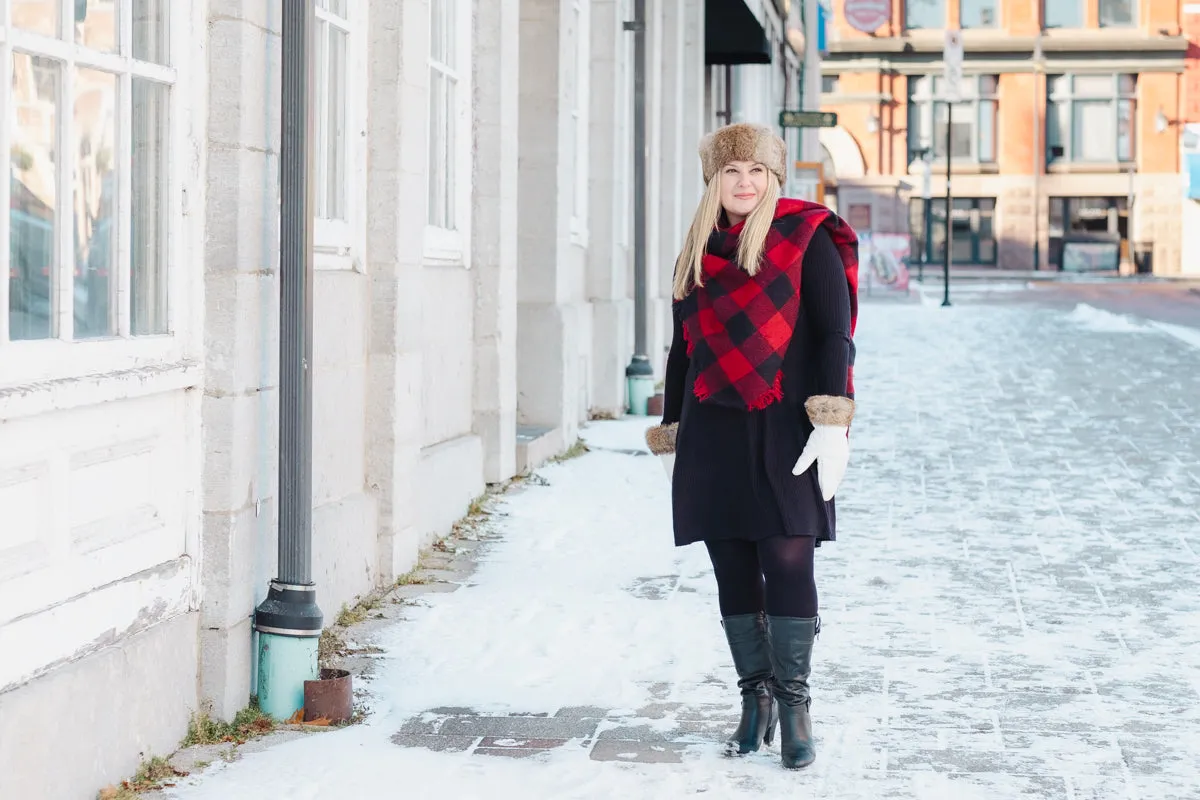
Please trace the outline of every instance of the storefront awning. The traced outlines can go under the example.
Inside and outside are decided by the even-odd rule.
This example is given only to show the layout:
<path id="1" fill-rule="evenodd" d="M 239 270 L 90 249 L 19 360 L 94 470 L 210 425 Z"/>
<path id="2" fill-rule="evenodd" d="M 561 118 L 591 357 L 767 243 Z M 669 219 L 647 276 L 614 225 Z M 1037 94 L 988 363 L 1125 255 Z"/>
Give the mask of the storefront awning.
<path id="1" fill-rule="evenodd" d="M 706 65 L 771 64 L 771 48 L 762 26 L 743 0 L 705 0 L 706 50 Z"/>

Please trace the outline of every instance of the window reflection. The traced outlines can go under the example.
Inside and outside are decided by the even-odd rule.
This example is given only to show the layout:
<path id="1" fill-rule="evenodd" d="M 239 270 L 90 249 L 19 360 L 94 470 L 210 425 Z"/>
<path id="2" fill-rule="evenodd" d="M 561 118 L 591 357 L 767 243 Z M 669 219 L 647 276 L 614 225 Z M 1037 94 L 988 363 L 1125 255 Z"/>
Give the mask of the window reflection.
<path id="1" fill-rule="evenodd" d="M 57 171 L 55 141 L 61 97 L 61 63 L 50 59 L 15 52 L 12 57 L 12 113 L 8 114 L 11 149 L 10 175 L 9 336 L 12 340 L 45 339 L 55 336 L 57 241 Z"/>
<path id="2" fill-rule="evenodd" d="M 76 159 L 74 178 L 74 223 L 75 261 L 73 294 L 75 338 L 103 337 L 115 334 L 113 295 L 116 289 L 115 251 L 116 175 L 114 159 L 116 149 L 117 75 L 90 69 L 77 69 L 75 75 L 74 152 Z"/>

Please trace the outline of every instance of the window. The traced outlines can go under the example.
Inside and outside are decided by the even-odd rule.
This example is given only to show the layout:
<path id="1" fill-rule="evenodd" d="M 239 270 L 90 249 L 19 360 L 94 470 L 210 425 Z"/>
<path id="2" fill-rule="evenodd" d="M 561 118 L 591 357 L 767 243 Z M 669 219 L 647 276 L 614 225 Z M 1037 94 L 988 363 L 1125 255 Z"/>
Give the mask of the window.
<path id="1" fill-rule="evenodd" d="M 1046 119 L 1047 162 L 1061 161 L 1071 163 L 1125 163 L 1133 160 L 1135 143 L 1133 133 L 1135 113 L 1136 75 L 1050 75 L 1048 79 L 1048 105 Z"/>
<path id="2" fill-rule="evenodd" d="M 1043 0 L 1043 19 L 1045 28 L 1084 28 L 1084 0 Z"/>
<path id="3" fill-rule="evenodd" d="M 837 94 L 840 90 L 840 85 L 839 76 L 835 75 L 823 75 L 821 79 L 821 90 L 823 94 Z"/>
<path id="4" fill-rule="evenodd" d="M 910 29 L 942 29 L 946 27 L 946 0 L 905 0 L 905 28 Z"/>
<path id="5" fill-rule="evenodd" d="M 463 34 L 469 31 L 469 4 L 461 0 L 431 0 L 430 11 L 428 209 L 425 249 L 427 256 L 436 260 L 467 264 L 471 131 L 470 124 L 469 45 Z"/>
<path id="6" fill-rule="evenodd" d="M 170 188 L 171 101 L 176 72 L 171 62 L 168 0 L 27 0 L 11 3 L 11 28 L 0 27 L 0 96 L 5 112 L 0 128 L 0 157 L 7 160 L 8 181 L 0 189 L 0 206 L 8 209 L 0 228 L 0 251 L 8 253 L 8 273 L 0 284 L 0 343 L 39 340 L 118 340 L 170 332 L 168 292 L 169 234 L 175 214 L 168 199 L 176 195 Z M 62 19 L 62 10 L 70 10 L 74 16 Z"/>
<path id="7" fill-rule="evenodd" d="M 1099 23 L 1101 27 L 1130 27 L 1136 24 L 1136 0 L 1099 0 Z"/>
<path id="8" fill-rule="evenodd" d="M 571 121 L 575 153 L 574 164 L 574 190 L 571 227 L 572 238 L 578 243 L 586 245 L 587 229 L 589 178 L 589 116 L 588 112 L 589 94 L 589 33 L 588 5 L 580 0 L 574 0 L 571 17 L 575 40 L 573 70 L 573 102 L 571 110 Z"/>
<path id="9" fill-rule="evenodd" d="M 951 261 L 956 264 L 996 264 L 997 249 L 994 231 L 995 198 L 952 198 L 951 232 Z M 944 197 L 930 199 L 930 242 L 925 240 L 924 200 L 920 198 L 909 200 L 910 226 L 913 237 L 915 254 L 925 253 L 926 263 L 940 263 L 944 260 L 946 237 L 946 203 Z"/>
<path id="10" fill-rule="evenodd" d="M 993 28 L 999 26 L 1000 20 L 999 0 L 960 0 L 960 28 Z"/>
<path id="11" fill-rule="evenodd" d="M 317 65 L 315 94 L 316 136 L 314 151 L 315 214 L 320 226 L 326 229 L 326 235 L 317 237 L 325 244 L 329 239 L 341 238 L 333 231 L 348 222 L 347 194 L 348 104 L 349 41 L 350 35 L 347 0 L 318 0 L 316 12 L 314 55 Z"/>
<path id="12" fill-rule="evenodd" d="M 1078 269 L 1079 258 L 1064 257 L 1064 244 L 1072 242 L 1090 244 L 1110 243 L 1117 246 L 1118 255 L 1122 259 L 1128 258 L 1127 242 L 1129 213 L 1127 197 L 1049 197 L 1049 249 L 1050 262 L 1062 269 Z"/>
<path id="13" fill-rule="evenodd" d="M 998 78 L 994 75 L 978 76 L 966 76 L 963 81 L 963 101 L 954 104 L 953 114 L 948 115 L 947 103 L 937 99 L 941 92 L 942 76 L 925 76 L 909 79 L 908 136 L 911 161 L 924 149 L 931 148 L 935 159 L 946 157 L 946 129 L 948 117 L 951 125 L 951 155 L 955 159 L 977 163 L 994 163 L 996 159 L 997 103 Z"/>

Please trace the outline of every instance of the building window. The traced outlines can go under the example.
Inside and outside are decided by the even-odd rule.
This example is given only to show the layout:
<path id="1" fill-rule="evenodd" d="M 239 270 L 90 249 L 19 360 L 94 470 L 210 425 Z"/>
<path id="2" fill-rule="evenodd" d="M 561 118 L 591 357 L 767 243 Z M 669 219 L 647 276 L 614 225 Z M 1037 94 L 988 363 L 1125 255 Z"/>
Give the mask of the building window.
<path id="1" fill-rule="evenodd" d="M 1084 0 L 1043 0 L 1043 23 L 1045 28 L 1084 28 Z"/>
<path id="2" fill-rule="evenodd" d="M 470 4 L 464 0 L 431 0 L 430 9 L 428 212 L 424 254 L 431 259 L 466 264 L 468 259 L 469 223 L 471 126 L 469 71 Z"/>
<path id="3" fill-rule="evenodd" d="M 823 94 L 837 94 L 840 90 L 840 85 L 839 76 L 835 75 L 823 75 L 821 79 L 821 90 Z"/>
<path id="4" fill-rule="evenodd" d="M 348 216 L 346 199 L 348 90 L 350 24 L 348 16 L 347 0 L 319 0 L 316 12 L 315 56 L 317 65 L 317 77 L 315 91 L 316 134 L 315 151 L 316 217 L 321 220 L 346 221 Z"/>
<path id="5" fill-rule="evenodd" d="M 948 115 L 947 103 L 938 99 L 942 89 L 942 76 L 925 76 L 909 79 L 908 132 L 910 160 L 915 160 L 923 150 L 932 148 L 933 157 L 944 159 L 946 155 L 946 129 L 948 117 L 952 126 L 950 133 L 952 158 L 975 163 L 994 163 L 996 159 L 998 80 L 996 75 L 966 76 L 962 83 L 963 100 L 954 104 L 953 114 Z"/>
<path id="6" fill-rule="evenodd" d="M 1102 244 L 1115 249 L 1117 259 L 1128 259 L 1127 242 L 1129 213 L 1127 196 L 1105 197 L 1049 197 L 1049 261 L 1059 268 L 1074 271 L 1089 269 L 1088 262 L 1094 261 L 1103 266 L 1107 260 Z M 1076 245 L 1071 252 L 1064 252 L 1064 245 Z"/>
<path id="7" fill-rule="evenodd" d="M 1099 23 L 1101 27 L 1133 27 L 1136 23 L 1136 0 L 1099 0 Z"/>
<path id="8" fill-rule="evenodd" d="M 1136 75 L 1048 75 L 1048 106 L 1046 120 L 1047 163 L 1058 161 L 1073 163 L 1125 163 L 1133 160 L 1135 141 L 1134 134 Z"/>
<path id="9" fill-rule="evenodd" d="M 0 286 L 0 341 L 114 339 L 162 334 L 170 332 L 168 295 L 169 236 L 173 218 L 170 181 L 171 102 L 176 72 L 170 58 L 169 0 L 78 0 L 72 3 L 22 2 L 11 5 L 11 29 L 0 19 L 0 106 L 6 109 L 0 132 L 0 157 L 7 160 L 8 185 L 0 187 L 0 206 L 9 209 L 0 227 L 0 250 L 8 253 L 7 277 Z M 63 8 L 73 10 L 74 19 L 60 19 Z"/>
<path id="10" fill-rule="evenodd" d="M 455 30 L 457 5 L 456 0 L 431 0 L 430 93 L 430 142 L 428 223 L 435 227 L 452 230 L 456 228 L 456 209 L 454 199 L 456 139 L 460 134 L 456 126 L 457 94 L 460 90 Z"/>
<path id="11" fill-rule="evenodd" d="M 960 27 L 965 28 L 991 28 L 998 27 L 1000 23 L 1000 5 L 999 0 L 961 0 L 960 11 Z"/>
<path id="12" fill-rule="evenodd" d="M 571 233 L 577 243 L 586 244 L 589 183 L 589 116 L 588 112 L 589 96 L 589 44 L 590 34 L 587 2 L 574 0 L 572 11 L 572 25 L 575 39 L 574 60 L 570 65 L 573 72 L 573 102 L 571 110 L 571 122 L 573 133 L 573 145 L 575 149 Z"/>
<path id="13" fill-rule="evenodd" d="M 905 28 L 910 29 L 942 29 L 946 27 L 946 0 L 905 0 Z"/>
<path id="14" fill-rule="evenodd" d="M 994 229 L 995 198 L 952 198 L 952 218 L 951 261 L 956 264 L 996 264 L 997 250 Z M 930 199 L 929 242 L 925 236 L 925 201 L 918 197 L 909 201 L 910 227 L 913 237 L 915 254 L 923 253 L 927 263 L 940 263 L 944 260 L 946 237 L 946 206 L 945 197 Z"/>

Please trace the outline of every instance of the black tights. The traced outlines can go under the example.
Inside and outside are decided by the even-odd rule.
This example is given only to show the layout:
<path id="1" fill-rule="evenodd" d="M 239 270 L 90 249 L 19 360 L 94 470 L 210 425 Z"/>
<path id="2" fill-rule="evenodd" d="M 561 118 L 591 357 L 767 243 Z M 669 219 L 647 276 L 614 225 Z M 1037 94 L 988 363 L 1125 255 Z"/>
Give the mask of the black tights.
<path id="1" fill-rule="evenodd" d="M 779 535 L 755 542 L 740 540 L 706 541 L 718 585 L 720 613 L 724 617 L 764 612 L 773 616 L 812 618 L 818 615 L 817 591 L 814 574 L 814 556 L 815 538 Z"/>

